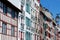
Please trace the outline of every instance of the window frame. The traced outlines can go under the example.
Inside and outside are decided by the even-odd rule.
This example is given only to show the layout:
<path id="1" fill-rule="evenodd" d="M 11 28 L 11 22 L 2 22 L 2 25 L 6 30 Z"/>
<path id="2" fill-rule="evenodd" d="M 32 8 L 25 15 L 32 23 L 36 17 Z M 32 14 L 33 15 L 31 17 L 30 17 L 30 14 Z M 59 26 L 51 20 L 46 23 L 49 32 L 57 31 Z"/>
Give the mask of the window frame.
<path id="1" fill-rule="evenodd" d="M 10 15 L 12 10 L 10 7 L 7 7 L 7 11 Z"/>

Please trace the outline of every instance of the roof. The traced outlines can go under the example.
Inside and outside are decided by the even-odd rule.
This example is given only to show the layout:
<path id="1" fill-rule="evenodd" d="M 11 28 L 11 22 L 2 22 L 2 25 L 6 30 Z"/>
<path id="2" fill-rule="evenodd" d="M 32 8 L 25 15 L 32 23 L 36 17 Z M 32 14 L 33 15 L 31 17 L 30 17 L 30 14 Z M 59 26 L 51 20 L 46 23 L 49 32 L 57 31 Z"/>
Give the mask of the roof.
<path id="1" fill-rule="evenodd" d="M 50 12 L 43 10 L 42 11 L 46 17 L 52 20 L 53 19 L 51 14 L 50 13 Z"/>

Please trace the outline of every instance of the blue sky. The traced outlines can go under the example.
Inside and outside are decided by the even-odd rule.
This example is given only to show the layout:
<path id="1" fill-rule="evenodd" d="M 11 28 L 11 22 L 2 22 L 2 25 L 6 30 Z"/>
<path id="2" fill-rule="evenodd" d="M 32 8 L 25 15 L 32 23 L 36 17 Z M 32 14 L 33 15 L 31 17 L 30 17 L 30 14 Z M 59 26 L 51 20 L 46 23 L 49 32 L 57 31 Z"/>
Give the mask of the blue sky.
<path id="1" fill-rule="evenodd" d="M 52 14 L 53 12 L 53 17 L 55 18 L 57 13 L 60 13 L 60 0 L 40 0 L 40 4 L 41 3 L 43 7 L 47 8 Z"/>

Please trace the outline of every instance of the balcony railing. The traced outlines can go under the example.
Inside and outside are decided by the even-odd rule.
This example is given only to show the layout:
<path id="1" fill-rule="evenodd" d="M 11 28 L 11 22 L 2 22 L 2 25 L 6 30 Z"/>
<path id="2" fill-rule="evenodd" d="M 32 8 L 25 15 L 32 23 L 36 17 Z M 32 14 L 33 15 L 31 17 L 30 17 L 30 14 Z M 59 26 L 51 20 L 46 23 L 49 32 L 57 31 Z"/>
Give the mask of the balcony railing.
<path id="1" fill-rule="evenodd" d="M 14 18 L 9 17 L 6 15 L 4 15 L 1 11 L 0 13 L 0 20 L 1 20 L 7 23 L 12 24 L 12 25 L 17 26 L 17 20 L 12 19 Z"/>
<path id="2" fill-rule="evenodd" d="M 31 27 L 26 27 L 26 29 L 32 32 L 35 32 L 36 34 L 36 32 L 35 28 Z"/>
<path id="3" fill-rule="evenodd" d="M 24 25 L 25 24 L 21 23 L 21 30 L 24 30 Z"/>
<path id="4" fill-rule="evenodd" d="M 25 11 L 22 11 L 21 15 L 24 16 L 25 16 Z"/>
<path id="5" fill-rule="evenodd" d="M 49 27 L 54 29 L 53 24 L 46 21 L 45 22 Z"/>
<path id="6" fill-rule="evenodd" d="M 48 30 L 47 28 L 46 31 L 50 33 L 51 35 L 55 35 L 54 34 L 53 32 Z"/>

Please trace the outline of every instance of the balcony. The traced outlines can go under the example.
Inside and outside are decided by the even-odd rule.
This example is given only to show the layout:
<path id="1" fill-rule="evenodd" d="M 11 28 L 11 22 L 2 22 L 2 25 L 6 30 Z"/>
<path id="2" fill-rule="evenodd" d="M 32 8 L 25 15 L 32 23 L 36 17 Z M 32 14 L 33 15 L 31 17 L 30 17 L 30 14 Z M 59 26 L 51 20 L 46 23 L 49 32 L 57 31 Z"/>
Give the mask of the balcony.
<path id="1" fill-rule="evenodd" d="M 35 22 L 35 18 L 32 14 L 31 16 L 31 20 Z"/>
<path id="2" fill-rule="evenodd" d="M 4 15 L 1 11 L 0 13 L 0 20 L 1 20 L 7 23 L 12 24 L 12 25 L 17 26 L 17 20 L 12 19 L 14 18 L 9 17 L 6 15 Z"/>
<path id="3" fill-rule="evenodd" d="M 46 21 L 45 22 L 50 28 L 54 29 L 53 25 L 50 21 L 50 23 Z"/>
<path id="4" fill-rule="evenodd" d="M 35 33 L 35 31 L 36 33 L 35 28 L 31 27 L 26 27 L 26 29 L 30 31 Z"/>
<path id="5" fill-rule="evenodd" d="M 48 30 L 47 28 L 46 31 L 50 33 L 51 35 L 55 35 L 54 34 L 53 32 Z"/>
<path id="6" fill-rule="evenodd" d="M 22 32 L 24 29 L 24 25 L 25 24 L 21 23 L 21 28 Z"/>
<path id="7" fill-rule="evenodd" d="M 24 19 L 21 19 L 21 23 L 24 23 Z"/>
<path id="8" fill-rule="evenodd" d="M 22 11 L 21 16 L 25 16 L 25 11 Z"/>

